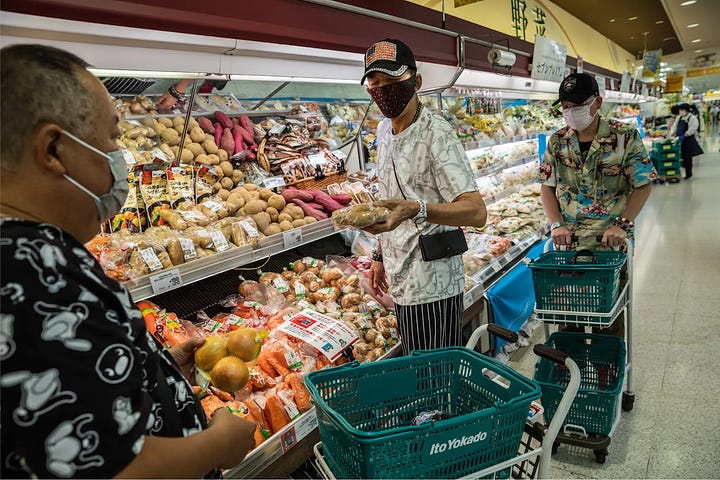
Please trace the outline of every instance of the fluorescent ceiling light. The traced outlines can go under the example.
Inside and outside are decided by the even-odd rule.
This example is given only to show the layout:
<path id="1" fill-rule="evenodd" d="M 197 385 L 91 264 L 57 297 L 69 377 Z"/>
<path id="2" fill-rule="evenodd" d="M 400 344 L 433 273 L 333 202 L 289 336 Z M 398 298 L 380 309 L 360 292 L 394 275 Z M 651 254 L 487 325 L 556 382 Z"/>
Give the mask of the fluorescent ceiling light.
<path id="1" fill-rule="evenodd" d="M 702 39 L 695 39 L 690 42 L 692 43 L 698 43 L 702 41 Z"/>
<path id="2" fill-rule="evenodd" d="M 614 19 L 615 18 L 609 20 L 609 22 L 612 22 L 610 23 L 617 21 Z"/>
<path id="3" fill-rule="evenodd" d="M 632 16 L 634 17 L 630 17 L 629 16 L 628 21 L 633 21 L 638 19 L 638 17 L 636 16 Z"/>
<path id="4" fill-rule="evenodd" d="M 662 20 L 658 20 L 660 21 L 656 21 L 656 24 L 662 24 L 665 22 Z"/>
<path id="5" fill-rule="evenodd" d="M 694 24 L 688 25 L 687 28 L 694 28 L 699 26 L 700 25 L 696 23 Z"/>
<path id="6" fill-rule="evenodd" d="M 316 78 L 302 77 L 280 76 L 243 75 L 230 75 L 231 80 L 267 81 L 286 82 L 313 83 L 351 84 L 359 84 L 358 80 L 344 79 Z"/>
<path id="7" fill-rule="evenodd" d="M 100 69 L 94 68 L 88 68 L 88 71 L 94 75 L 100 77 L 128 77 L 151 78 L 183 78 L 187 79 L 198 78 L 209 78 L 212 76 L 202 73 L 178 72 L 156 71 L 132 70 Z"/>
<path id="8" fill-rule="evenodd" d="M 694 53 L 699 53 L 703 52 L 703 49 L 699 49 L 694 51 L 696 52 Z"/>
<path id="9" fill-rule="evenodd" d="M 695 1 L 697 0 L 688 0 L 683 2 L 679 5 L 684 6 L 686 6 L 691 5 L 697 2 Z"/>

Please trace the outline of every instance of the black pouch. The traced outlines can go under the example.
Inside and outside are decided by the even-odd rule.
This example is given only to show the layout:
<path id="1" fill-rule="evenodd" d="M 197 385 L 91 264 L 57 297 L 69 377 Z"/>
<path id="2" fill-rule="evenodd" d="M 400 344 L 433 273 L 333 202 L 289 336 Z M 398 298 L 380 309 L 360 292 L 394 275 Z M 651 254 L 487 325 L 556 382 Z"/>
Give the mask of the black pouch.
<path id="1" fill-rule="evenodd" d="M 444 258 L 448 258 L 462 254 L 469 249 L 462 230 L 458 228 L 450 231 L 428 235 L 421 235 L 419 238 L 419 244 L 423 260 L 426 261 L 431 261 Z"/>

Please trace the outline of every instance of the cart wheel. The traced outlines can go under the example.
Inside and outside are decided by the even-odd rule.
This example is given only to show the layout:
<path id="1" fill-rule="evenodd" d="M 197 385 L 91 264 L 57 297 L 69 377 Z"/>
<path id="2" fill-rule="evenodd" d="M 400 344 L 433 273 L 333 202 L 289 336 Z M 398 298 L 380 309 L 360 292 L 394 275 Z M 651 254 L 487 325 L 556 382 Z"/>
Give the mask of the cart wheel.
<path id="1" fill-rule="evenodd" d="M 608 454 L 608 450 L 607 449 L 603 449 L 601 450 L 596 450 L 594 451 L 596 458 L 597 463 L 604 464 L 606 460 L 606 458 Z"/>
<path id="2" fill-rule="evenodd" d="M 679 179 L 675 178 L 674 178 L 670 180 L 669 181 L 669 182 L 675 184 L 675 183 L 679 183 Z"/>
<path id="3" fill-rule="evenodd" d="M 561 444 L 560 442 L 556 441 L 555 441 L 552 446 L 552 451 L 551 449 L 552 454 L 556 454 L 558 451 Z"/>
<path id="4" fill-rule="evenodd" d="M 623 392 L 622 401 L 622 409 L 627 412 L 631 411 L 632 410 L 634 406 L 634 402 L 635 398 L 634 394 L 630 394 L 626 392 Z"/>

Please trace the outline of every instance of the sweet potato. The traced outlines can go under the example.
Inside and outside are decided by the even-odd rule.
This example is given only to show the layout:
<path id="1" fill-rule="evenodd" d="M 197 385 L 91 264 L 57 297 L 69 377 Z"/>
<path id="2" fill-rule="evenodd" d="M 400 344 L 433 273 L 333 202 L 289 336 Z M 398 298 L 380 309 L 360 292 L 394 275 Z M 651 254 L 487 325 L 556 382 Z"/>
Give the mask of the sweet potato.
<path id="1" fill-rule="evenodd" d="M 254 125 L 250 119 L 247 115 L 244 114 L 239 117 L 239 122 L 244 128 L 248 129 L 254 129 Z"/>
<path id="2" fill-rule="evenodd" d="M 344 207 L 341 204 L 334 200 L 326 193 L 320 190 L 308 190 L 308 193 L 312 194 L 314 198 L 314 202 L 319 204 L 323 206 L 326 211 L 331 213 Z"/>
<path id="3" fill-rule="evenodd" d="M 233 127 L 233 123 L 230 119 L 224 112 L 220 111 L 215 111 L 214 113 L 214 117 L 220 124 L 223 128 L 232 129 Z"/>
<path id="4" fill-rule="evenodd" d="M 313 202 L 307 202 L 307 205 L 317 210 L 322 211 L 324 210 L 324 207 L 321 205 L 317 203 Z"/>
<path id="5" fill-rule="evenodd" d="M 206 117 L 198 117 L 197 121 L 201 129 L 206 133 L 210 134 L 214 134 L 215 130 L 213 125 L 211 121 Z"/>
<path id="6" fill-rule="evenodd" d="M 316 220 L 320 220 L 327 219 L 328 215 L 321 211 L 315 209 L 311 207 L 303 201 L 297 198 L 292 201 L 302 209 L 306 216 L 310 216 L 315 218 Z"/>
<path id="7" fill-rule="evenodd" d="M 247 149 L 245 143 L 243 139 L 243 133 L 244 129 L 238 125 L 233 127 L 232 132 L 234 143 L 234 153 L 236 154 L 244 151 Z"/>
<path id="8" fill-rule="evenodd" d="M 342 205 L 347 205 L 352 201 L 352 197 L 350 195 L 346 194 L 334 194 L 330 195 L 330 197 L 337 202 Z"/>
<path id="9" fill-rule="evenodd" d="M 214 136 L 215 144 L 220 147 L 223 133 L 223 129 L 221 125 L 219 123 L 215 123 L 214 126 Z"/>
<path id="10" fill-rule="evenodd" d="M 315 199 L 311 193 L 302 190 L 292 189 L 285 189 L 282 193 L 283 198 L 288 202 L 293 202 L 297 199 L 306 202 L 311 202 Z"/>
<path id="11" fill-rule="evenodd" d="M 231 156 L 234 154 L 235 144 L 231 131 L 227 128 L 225 128 L 222 135 L 219 147 L 224 150 Z"/>

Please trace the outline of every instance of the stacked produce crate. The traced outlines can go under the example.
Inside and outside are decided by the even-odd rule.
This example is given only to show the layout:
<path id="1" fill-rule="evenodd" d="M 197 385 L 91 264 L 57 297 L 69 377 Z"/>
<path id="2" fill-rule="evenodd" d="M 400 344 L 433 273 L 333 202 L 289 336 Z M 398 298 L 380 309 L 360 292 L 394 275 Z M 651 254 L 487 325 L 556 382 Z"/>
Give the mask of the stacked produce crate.
<path id="1" fill-rule="evenodd" d="M 670 139 L 666 139 L 665 141 L 653 143 L 651 154 L 652 161 L 658 173 L 658 178 L 657 182 L 662 183 L 666 181 L 673 183 L 679 182 L 681 173 L 681 142 Z"/>

